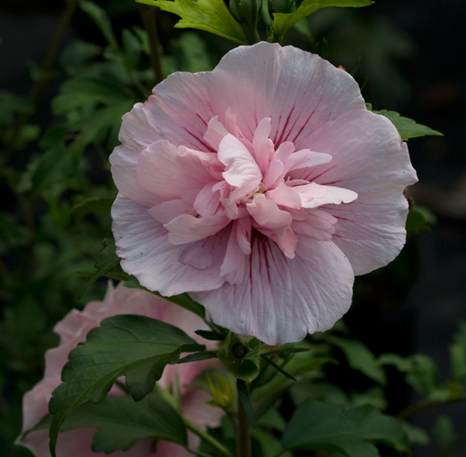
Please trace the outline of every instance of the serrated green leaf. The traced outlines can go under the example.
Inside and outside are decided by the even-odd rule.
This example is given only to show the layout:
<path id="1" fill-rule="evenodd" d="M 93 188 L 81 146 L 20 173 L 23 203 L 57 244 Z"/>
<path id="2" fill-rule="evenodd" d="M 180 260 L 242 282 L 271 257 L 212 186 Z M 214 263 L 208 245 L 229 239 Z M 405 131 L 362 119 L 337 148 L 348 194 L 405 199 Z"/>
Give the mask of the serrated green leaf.
<path id="1" fill-rule="evenodd" d="M 442 136 L 444 135 L 440 132 L 432 129 L 424 125 L 416 123 L 414 120 L 401 116 L 400 114 L 394 111 L 382 110 L 378 111 L 373 111 L 374 113 L 382 115 L 386 117 L 394 124 L 403 140 L 406 141 L 412 138 L 427 136 Z"/>
<path id="2" fill-rule="evenodd" d="M 223 0 L 199 0 L 195 1 L 189 0 L 176 0 L 172 1 L 166 0 L 138 0 L 136 2 L 158 7 L 164 11 L 170 12 L 181 17 L 181 19 L 176 25 L 177 28 L 190 28 L 202 30 L 225 38 L 240 44 L 247 44 L 247 40 L 241 26 L 233 17 Z"/>
<path id="3" fill-rule="evenodd" d="M 154 391 L 139 402 L 135 402 L 130 396 L 108 396 L 99 404 L 86 403 L 75 410 L 67 417 L 61 429 L 62 432 L 82 428 L 87 428 L 91 427 L 97 429 L 93 438 L 92 451 L 97 452 L 113 453 L 119 451 L 127 451 L 141 439 L 163 440 L 183 445 L 187 444 L 186 430 L 182 419 L 178 412 L 169 404 L 159 392 Z M 49 415 L 32 430 L 39 430 L 49 428 L 53 416 Z"/>
<path id="4" fill-rule="evenodd" d="M 377 360 L 370 350 L 360 342 L 355 340 L 349 340 L 341 338 L 328 334 L 319 334 L 314 336 L 314 337 L 327 342 L 343 351 L 350 367 L 363 373 L 368 377 L 381 384 L 382 385 L 386 385 L 386 378 L 385 373 L 378 363 Z"/>
<path id="5" fill-rule="evenodd" d="M 274 32 L 277 36 L 279 41 L 281 42 L 286 32 L 301 20 L 319 10 L 328 7 L 364 7 L 372 4 L 375 2 L 368 0 L 304 0 L 298 8 L 293 13 L 273 13 L 274 18 L 272 26 Z"/>
<path id="6" fill-rule="evenodd" d="M 411 387 L 419 393 L 428 397 L 436 397 L 444 395 L 441 387 L 438 368 L 432 359 L 424 355 L 415 355 L 405 358 L 395 354 L 383 354 L 378 361 L 379 365 L 389 365 L 393 366 L 406 375 L 406 380 Z"/>
<path id="7" fill-rule="evenodd" d="M 400 452 L 409 452 L 409 443 L 400 422 L 393 418 L 382 414 L 369 406 L 360 407 L 344 411 L 340 408 L 332 406 L 313 400 L 308 400 L 299 406 L 285 430 L 282 441 L 283 447 L 290 450 L 322 450 L 338 452 L 348 457 L 379 457 L 380 455 L 376 447 L 371 443 L 382 443 Z"/>
<path id="8" fill-rule="evenodd" d="M 94 3 L 86 0 L 80 0 L 80 8 L 89 15 L 94 22 L 105 37 L 110 45 L 115 48 L 118 48 L 118 43 L 114 34 L 112 27 L 111 22 L 107 14 L 104 10 Z"/>
<path id="9" fill-rule="evenodd" d="M 62 372 L 62 384 L 54 390 L 48 411 L 53 415 L 50 431 L 50 450 L 54 457 L 58 433 L 66 418 L 72 411 L 87 402 L 97 403 L 103 400 L 115 381 L 121 376 L 125 376 L 125 383 L 134 399 L 140 401 L 153 390 L 155 382 L 160 378 L 166 365 L 177 361 L 181 352 L 203 350 L 204 346 L 199 345 L 181 330 L 171 325 L 142 316 L 130 315 L 119 315 L 104 320 L 99 327 L 88 332 L 86 342 L 80 345 L 69 354 L 69 360 Z"/>

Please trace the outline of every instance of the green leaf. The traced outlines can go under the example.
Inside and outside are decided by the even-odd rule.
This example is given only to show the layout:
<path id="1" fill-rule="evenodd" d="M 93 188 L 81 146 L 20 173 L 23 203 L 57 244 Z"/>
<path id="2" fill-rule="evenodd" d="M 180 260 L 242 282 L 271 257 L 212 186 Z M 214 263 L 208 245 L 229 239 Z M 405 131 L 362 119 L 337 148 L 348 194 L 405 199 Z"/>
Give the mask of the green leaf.
<path id="1" fill-rule="evenodd" d="M 298 8 L 293 13 L 273 13 L 274 18 L 272 26 L 274 32 L 277 36 L 279 41 L 281 42 L 286 32 L 301 20 L 319 10 L 328 7 L 364 7 L 370 5 L 375 2 L 368 0 L 304 0 Z"/>
<path id="2" fill-rule="evenodd" d="M 410 386 L 420 394 L 433 398 L 439 395 L 443 395 L 440 382 L 438 368 L 432 359 L 424 355 L 415 355 L 405 358 L 395 354 L 384 354 L 379 358 L 378 365 L 389 365 L 393 366 L 406 375 L 406 380 Z"/>
<path id="3" fill-rule="evenodd" d="M 95 264 L 96 271 L 87 282 L 81 290 L 79 294 L 78 299 L 80 299 L 86 290 L 94 284 L 99 278 L 103 276 L 118 265 L 119 265 L 120 260 L 115 251 L 115 242 L 113 238 L 106 238 L 104 241 L 104 248 L 98 258 L 96 259 Z"/>
<path id="4" fill-rule="evenodd" d="M 88 334 L 86 342 L 80 345 L 69 354 L 69 360 L 62 372 L 62 384 L 55 389 L 48 409 L 53 416 L 50 431 L 50 452 L 55 457 L 55 449 L 58 433 L 66 418 L 72 411 L 87 402 L 97 403 L 102 401 L 116 380 L 125 375 L 125 383 L 134 399 L 140 401 L 153 390 L 155 382 L 160 378 L 166 365 L 177 361 L 181 352 L 203 350 L 204 346 L 199 345 L 181 330 L 168 324 L 142 316 L 130 315 L 120 315 L 103 320 L 100 327 L 91 330 Z"/>
<path id="5" fill-rule="evenodd" d="M 409 452 L 409 443 L 400 422 L 393 418 L 382 414 L 373 408 L 366 406 L 356 408 L 345 411 L 337 407 L 328 405 L 314 400 L 308 400 L 297 408 L 284 433 L 282 441 L 284 448 L 290 450 L 309 450 L 338 452 L 348 457 L 376 457 L 380 455 L 377 449 L 372 443 L 382 443 L 400 452 Z"/>
<path id="6" fill-rule="evenodd" d="M 115 199 L 114 197 L 90 197 L 82 200 L 76 204 L 72 207 L 71 212 L 75 214 L 77 218 L 81 218 L 90 213 L 103 212 L 110 212 L 112 204 Z"/>
<path id="7" fill-rule="evenodd" d="M 115 48 L 118 48 L 118 43 L 112 29 L 111 22 L 108 16 L 104 10 L 94 3 L 86 0 L 81 0 L 80 5 L 81 9 L 88 14 L 95 23 L 99 29 L 103 34 L 110 45 Z"/>
<path id="8" fill-rule="evenodd" d="M 386 383 L 386 378 L 384 370 L 379 365 L 375 357 L 370 350 L 359 341 L 343 339 L 329 334 L 318 334 L 314 337 L 324 341 L 325 341 L 337 347 L 343 351 L 349 364 L 352 369 L 360 371 L 368 377 L 384 386 Z"/>
<path id="9" fill-rule="evenodd" d="M 211 359 L 216 357 L 216 352 L 210 351 L 205 351 L 203 352 L 199 352 L 191 354 L 188 355 L 178 361 L 177 364 L 189 363 L 192 362 L 206 360 Z"/>
<path id="10" fill-rule="evenodd" d="M 230 332 L 220 346 L 218 353 L 218 357 L 234 376 L 246 382 L 250 382 L 256 378 L 260 370 L 260 357 L 261 345 L 260 341 L 255 338 L 245 338 Z"/>
<path id="11" fill-rule="evenodd" d="M 459 380 L 461 381 L 466 379 L 466 322 L 462 322 L 460 325 L 460 331 L 455 335 L 454 342 L 449 348 L 450 354 L 450 360 L 452 376 L 453 380 Z"/>
<path id="12" fill-rule="evenodd" d="M 154 391 L 139 402 L 135 402 L 130 396 L 108 396 L 99 404 L 86 403 L 75 410 L 67 417 L 61 428 L 61 432 L 82 428 L 92 427 L 98 430 L 93 436 L 92 452 L 100 452 L 111 453 L 119 451 L 127 451 L 141 439 L 147 439 L 168 441 L 183 445 L 187 444 L 186 430 L 182 419 L 178 412 L 169 404 L 159 392 Z M 49 414 L 34 430 L 48 428 L 52 418 Z"/>
<path id="13" fill-rule="evenodd" d="M 414 120 L 401 116 L 400 114 L 394 111 L 382 110 L 378 111 L 373 111 L 374 113 L 385 116 L 394 124 L 403 140 L 406 141 L 412 138 L 428 136 L 442 136 L 444 135 L 440 132 L 432 129 L 424 125 L 416 123 Z"/>
<path id="14" fill-rule="evenodd" d="M 195 1 L 189 0 L 176 0 L 172 1 L 166 0 L 137 0 L 137 2 L 158 7 L 164 11 L 174 13 L 182 18 L 176 25 L 177 28 L 192 28 L 202 30 L 225 38 L 240 44 L 247 44 L 247 40 L 241 26 L 233 17 L 223 0 L 199 0 Z"/>
<path id="15" fill-rule="evenodd" d="M 204 307 L 190 298 L 188 294 L 183 294 L 169 297 L 165 297 L 160 294 L 155 293 L 165 299 L 174 303 L 192 312 L 203 319 L 205 318 L 205 311 Z"/>
<path id="16" fill-rule="evenodd" d="M 432 232 L 432 226 L 436 224 L 437 220 L 435 216 L 428 208 L 421 206 L 416 205 L 410 208 L 407 219 L 406 225 L 406 229 L 408 233 L 418 234 L 421 231 Z"/>
<path id="17" fill-rule="evenodd" d="M 217 332 L 202 330 L 196 330 L 195 333 L 205 339 L 211 341 L 223 341 L 226 337 L 222 334 Z"/>

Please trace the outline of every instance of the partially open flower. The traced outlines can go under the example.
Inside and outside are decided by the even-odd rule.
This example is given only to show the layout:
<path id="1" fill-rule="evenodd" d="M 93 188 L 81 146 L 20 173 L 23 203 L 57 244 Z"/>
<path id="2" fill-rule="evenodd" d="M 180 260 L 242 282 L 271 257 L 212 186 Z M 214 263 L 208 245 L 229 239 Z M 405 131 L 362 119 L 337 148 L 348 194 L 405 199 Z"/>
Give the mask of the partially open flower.
<path id="1" fill-rule="evenodd" d="M 119 194 L 112 209 L 113 229 L 122 268 L 137 277 L 143 286 L 168 296 L 186 292 L 205 306 L 215 322 L 241 335 L 254 336 L 270 345 L 301 340 L 308 333 L 329 329 L 350 307 L 354 277 L 384 266 L 396 257 L 405 243 L 405 224 L 408 206 L 403 194 L 405 187 L 416 182 L 416 174 L 410 163 L 407 147 L 390 121 L 367 110 L 357 84 L 350 75 L 317 56 L 297 49 L 276 44 L 260 43 L 250 47 L 238 47 L 227 54 L 213 72 L 173 74 L 158 86 L 144 104 L 139 103 L 124 117 L 120 135 L 121 144 L 111 155 L 112 172 Z"/>
<path id="2" fill-rule="evenodd" d="M 121 285 L 115 289 L 109 284 L 109 289 L 103 302 L 90 302 L 82 312 L 74 309 L 54 328 L 61 338 L 60 345 L 46 353 L 46 365 L 44 378 L 30 391 L 23 398 L 23 430 L 16 444 L 25 446 L 37 457 L 50 457 L 49 446 L 49 435 L 47 429 L 41 429 L 30 432 L 48 413 L 48 403 L 54 390 L 60 383 L 61 371 L 68 359 L 68 355 L 77 345 L 85 340 L 88 332 L 99 325 L 102 320 L 108 317 L 121 314 L 137 314 L 160 320 L 178 326 L 193 338 L 198 338 L 193 331 L 207 327 L 201 319 L 189 312 L 173 304 L 146 291 L 125 288 Z M 166 366 L 162 378 L 156 383 L 163 389 L 168 389 L 172 385 L 176 372 L 181 391 L 181 402 L 184 416 L 202 428 L 218 426 L 223 411 L 208 404 L 212 399 L 205 391 L 188 387 L 202 371 L 215 366 L 215 362 L 207 361 Z M 69 430 L 59 434 L 57 446 L 57 455 L 65 457 L 86 457 L 105 456 L 106 454 L 92 452 L 92 439 L 96 430 L 92 428 Z M 191 455 L 181 446 L 167 442 L 159 442 L 155 452 L 151 439 L 142 440 L 126 452 L 116 452 L 109 455 L 113 457 L 187 457 Z M 189 434 L 189 443 L 192 448 L 196 448 L 200 440 L 196 436 Z M 110 395 L 123 395 L 122 391 L 116 386 L 110 391 Z"/>

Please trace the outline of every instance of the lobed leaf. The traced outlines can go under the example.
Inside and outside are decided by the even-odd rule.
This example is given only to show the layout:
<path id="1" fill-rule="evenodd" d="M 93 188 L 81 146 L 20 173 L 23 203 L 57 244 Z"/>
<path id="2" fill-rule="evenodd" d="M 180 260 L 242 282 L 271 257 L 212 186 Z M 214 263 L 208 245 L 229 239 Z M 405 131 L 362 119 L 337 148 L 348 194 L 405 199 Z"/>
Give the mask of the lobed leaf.
<path id="1" fill-rule="evenodd" d="M 293 13 L 273 13 L 274 18 L 272 26 L 274 32 L 277 36 L 279 42 L 281 42 L 286 32 L 297 24 L 301 20 L 319 10 L 328 7 L 361 7 L 368 6 L 374 3 L 373 1 L 369 0 L 304 0 L 298 8 Z"/>
<path id="2" fill-rule="evenodd" d="M 223 0 L 176 0 L 172 1 L 168 0 L 136 0 L 140 3 L 158 7 L 162 10 L 178 15 L 182 18 L 175 26 L 179 28 L 190 28 L 202 30 L 225 38 L 240 44 L 247 44 L 247 40 L 242 28 L 232 15 Z"/>
<path id="3" fill-rule="evenodd" d="M 401 423 L 392 417 L 387 416 L 368 406 L 359 407 L 344 411 L 338 407 L 332 406 L 313 400 L 308 400 L 298 407 L 285 430 L 282 441 L 283 447 L 288 450 L 306 450 L 338 452 L 348 457 L 379 457 L 380 455 L 373 443 L 382 443 L 400 452 L 409 452 L 409 443 Z"/>
<path id="4" fill-rule="evenodd" d="M 48 409 L 53 416 L 50 429 L 50 450 L 54 457 L 58 433 L 68 415 L 77 408 L 87 402 L 97 403 L 102 401 L 116 380 L 125 375 L 125 383 L 131 395 L 137 402 L 153 391 L 155 382 L 160 378 L 166 365 L 177 361 L 181 352 L 203 350 L 204 346 L 199 345 L 181 330 L 173 326 L 147 317 L 132 315 L 120 315 L 103 320 L 100 327 L 89 331 L 86 342 L 80 345 L 69 354 L 69 360 L 62 372 L 62 384 L 55 389 Z"/>

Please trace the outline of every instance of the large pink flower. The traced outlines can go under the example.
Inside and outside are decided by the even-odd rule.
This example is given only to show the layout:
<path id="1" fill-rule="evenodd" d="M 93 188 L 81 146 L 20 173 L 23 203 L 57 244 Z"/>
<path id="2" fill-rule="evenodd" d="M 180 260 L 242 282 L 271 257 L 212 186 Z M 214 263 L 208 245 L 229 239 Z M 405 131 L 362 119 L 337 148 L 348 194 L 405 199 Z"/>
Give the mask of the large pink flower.
<path id="1" fill-rule="evenodd" d="M 403 195 L 405 187 L 416 182 L 416 174 L 410 163 L 407 147 L 390 121 L 367 110 L 357 84 L 350 75 L 317 56 L 294 48 L 265 43 L 248 47 L 238 47 L 227 54 L 212 72 L 174 74 L 158 85 L 144 104 L 139 103 L 124 117 L 120 135 L 121 145 L 111 154 L 112 171 L 119 193 L 112 210 L 114 234 L 122 268 L 137 277 L 142 285 L 168 296 L 186 292 L 205 306 L 214 322 L 242 335 L 252 335 L 269 344 L 299 341 L 308 333 L 329 329 L 350 307 L 354 277 L 384 266 L 396 257 L 405 243 L 405 222 L 409 205 Z"/>
<path id="2" fill-rule="evenodd" d="M 61 338 L 60 345 L 46 353 L 46 366 L 44 378 L 30 391 L 23 398 L 23 431 L 16 443 L 27 447 L 37 457 L 50 457 L 48 434 L 48 430 L 40 430 L 28 433 L 22 438 L 23 434 L 37 425 L 48 413 L 48 403 L 54 390 L 60 383 L 61 370 L 67 361 L 69 352 L 85 339 L 89 330 L 98 326 L 103 319 L 120 314 L 137 314 L 157 319 L 177 326 L 196 339 L 195 330 L 207 328 L 203 321 L 191 313 L 146 291 L 125 288 L 121 285 L 114 289 L 111 285 L 103 302 L 90 302 L 82 312 L 74 309 L 54 328 Z M 213 366 L 216 362 L 206 361 L 174 366 L 170 365 L 165 369 L 162 377 L 158 384 L 163 389 L 169 388 L 177 371 L 181 388 L 183 415 L 203 429 L 218 426 L 222 414 L 221 410 L 206 403 L 211 399 L 205 391 L 186 387 L 204 370 Z M 57 455 L 67 457 L 103 457 L 107 454 L 92 452 L 91 445 L 95 429 L 89 428 L 63 432 L 59 436 L 57 447 Z M 142 440 L 128 451 L 112 453 L 111 457 L 186 457 L 191 455 L 181 446 L 166 442 L 158 442 L 157 452 L 153 452 L 153 443 L 149 440 Z M 190 446 L 196 448 L 199 442 L 196 436 L 189 434 Z M 122 395 L 121 391 L 115 386 L 109 394 L 113 395 Z"/>

